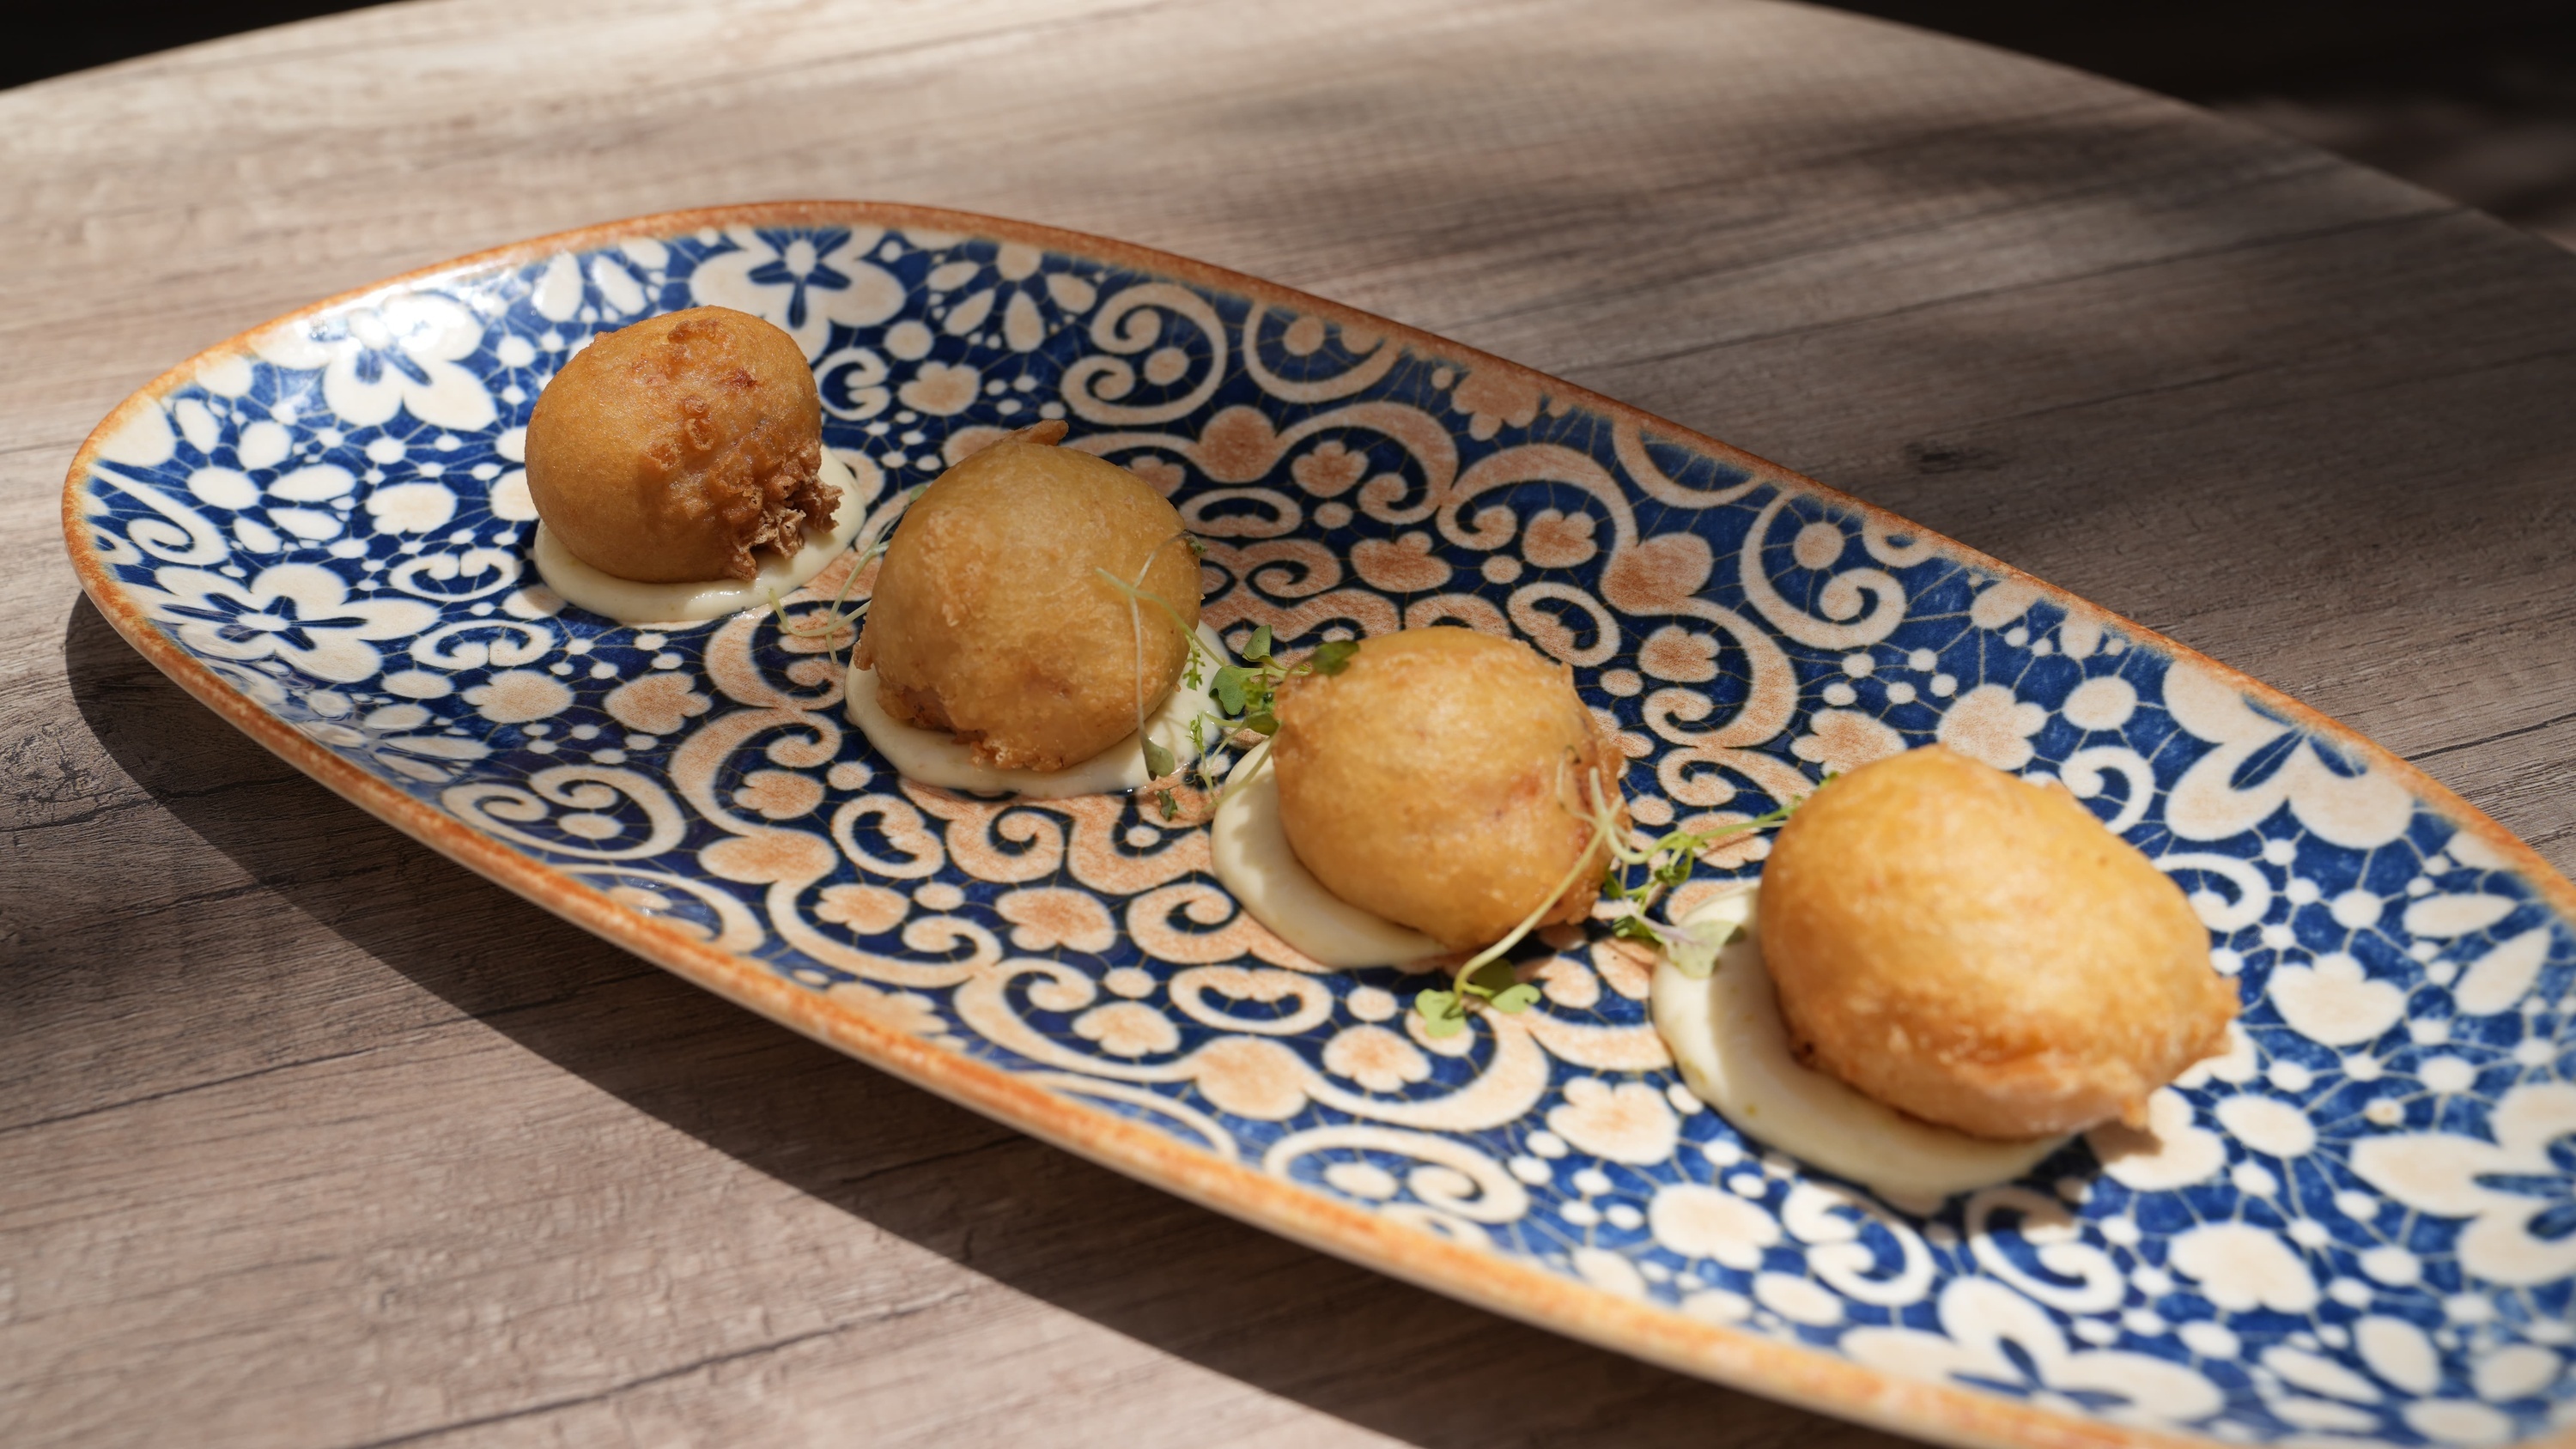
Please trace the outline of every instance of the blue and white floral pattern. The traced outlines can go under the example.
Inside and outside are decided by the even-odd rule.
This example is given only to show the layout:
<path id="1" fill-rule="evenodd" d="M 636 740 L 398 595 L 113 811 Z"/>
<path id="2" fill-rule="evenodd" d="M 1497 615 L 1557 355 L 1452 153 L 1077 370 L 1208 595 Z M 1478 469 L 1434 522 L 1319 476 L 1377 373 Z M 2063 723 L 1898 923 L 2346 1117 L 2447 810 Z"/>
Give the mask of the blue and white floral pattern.
<path id="1" fill-rule="evenodd" d="M 2576 939 L 2524 874 L 2376 764 L 2093 613 L 1746 460 L 1655 438 L 1523 375 L 1199 284 L 1008 241 L 846 225 L 656 235 L 521 265 L 458 269 L 327 310 L 206 361 L 106 440 L 76 491 L 97 562 L 174 641 L 262 708 L 419 800 L 852 1011 L 1303 1186 L 1633 1299 L 1873 1366 L 2089 1416 L 2246 1442 L 2501 1445 L 2576 1419 L 2576 1107 L 2565 1002 Z M 1864 760 L 1932 739 L 2074 792 L 2184 884 L 2249 1005 L 2230 1051 L 2155 1098 L 2152 1132 L 2100 1131 L 2017 1182 L 1933 1204 L 1889 1204 L 1764 1148 L 1689 1096 L 1647 1024 L 1641 963 L 1603 941 L 1560 933 L 1530 960 L 1542 1003 L 1442 1040 L 1414 1028 L 1400 971 L 1323 972 L 1240 914 L 1210 874 L 1204 834 L 1112 798 L 1014 804 L 902 783 L 838 717 L 835 641 L 786 635 L 767 617 L 640 631 L 568 609 L 532 576 L 523 425 L 545 380 L 598 330 L 696 302 L 763 314 L 813 358 L 835 446 L 880 509 L 995 432 L 1051 417 L 1169 494 L 1207 545 L 1207 618 L 1233 637 L 1265 622 L 1292 644 L 1440 621 L 1517 634 L 1568 664 L 1625 747 L 1640 822 L 1744 818 Z"/>

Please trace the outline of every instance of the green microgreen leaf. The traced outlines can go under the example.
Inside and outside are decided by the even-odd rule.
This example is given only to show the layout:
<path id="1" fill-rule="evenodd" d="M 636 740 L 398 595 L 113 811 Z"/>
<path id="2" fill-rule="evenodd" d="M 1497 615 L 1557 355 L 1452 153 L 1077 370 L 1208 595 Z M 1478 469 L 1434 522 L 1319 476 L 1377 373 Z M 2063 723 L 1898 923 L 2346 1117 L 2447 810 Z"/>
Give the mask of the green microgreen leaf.
<path id="1" fill-rule="evenodd" d="M 1171 751 L 1150 737 L 1145 737 L 1142 742 L 1144 759 L 1151 778 L 1159 779 L 1171 774 L 1177 767 L 1177 763 Z"/>
<path id="2" fill-rule="evenodd" d="M 1643 848 L 1617 838 L 1615 810 L 1606 801 L 1594 800 L 1593 818 L 1615 859 L 1605 878 L 1603 894 L 1619 908 L 1609 926 L 1611 936 L 1657 948 L 1686 976 L 1703 980 L 1713 969 L 1723 947 L 1747 934 L 1740 924 L 1693 926 L 1656 923 L 1649 913 L 1668 891 L 1690 879 L 1702 855 L 1722 841 L 1782 823 L 1807 797 L 1802 797 L 1765 814 L 1702 832 L 1673 830 Z"/>
<path id="3" fill-rule="evenodd" d="M 1179 811 L 1173 792 L 1168 789 L 1157 792 L 1157 798 L 1162 818 L 1169 820 L 1177 818 Z"/>
<path id="4" fill-rule="evenodd" d="M 1457 980 L 1460 990 L 1491 1000 L 1517 983 L 1516 969 L 1510 961 L 1497 959 L 1463 972 Z"/>
<path id="5" fill-rule="evenodd" d="M 1267 662 L 1273 653 L 1273 633 L 1270 625 L 1262 624 L 1256 627 L 1242 651 L 1246 660 Z"/>
<path id="6" fill-rule="evenodd" d="M 1354 640 L 1337 640 L 1323 643 L 1308 657 L 1307 664 L 1318 674 L 1329 676 L 1337 675 L 1347 668 L 1350 660 L 1360 648 L 1359 642 Z"/>
<path id="7" fill-rule="evenodd" d="M 1494 996 L 1491 1001 L 1492 1008 L 1505 1014 L 1518 1014 L 1526 1010 L 1540 998 L 1540 988 L 1533 983 L 1517 983 Z"/>
<path id="8" fill-rule="evenodd" d="M 1628 914 L 1620 917 L 1612 924 L 1611 933 L 1616 938 L 1634 941 L 1649 945 L 1660 944 L 1660 938 L 1654 925 L 1643 916 L 1635 914 Z"/>
<path id="9" fill-rule="evenodd" d="M 1213 679 L 1212 694 L 1227 716 L 1237 716 L 1243 713 L 1247 705 L 1249 672 L 1241 667 L 1229 665 L 1218 670 Z"/>
<path id="10" fill-rule="evenodd" d="M 1722 947 L 1742 933 L 1730 923 L 1722 929 L 1677 925 L 1661 926 L 1659 943 L 1668 961 L 1685 977 L 1694 980 L 1705 980 L 1715 969 Z"/>
<path id="11" fill-rule="evenodd" d="M 1705 980 L 1713 973 L 1719 952 L 1715 945 L 1697 940 L 1676 937 L 1663 943 L 1666 957 L 1680 974 L 1689 980 Z"/>
<path id="12" fill-rule="evenodd" d="M 1266 710 L 1261 712 L 1245 716 L 1240 723 L 1240 727 L 1265 735 L 1275 735 L 1279 726 L 1275 714 Z"/>
<path id="13" fill-rule="evenodd" d="M 1456 1035 L 1465 1028 L 1466 1006 L 1455 993 L 1427 988 L 1415 997 L 1414 1008 L 1424 1018 L 1424 1035 L 1437 1039 Z"/>

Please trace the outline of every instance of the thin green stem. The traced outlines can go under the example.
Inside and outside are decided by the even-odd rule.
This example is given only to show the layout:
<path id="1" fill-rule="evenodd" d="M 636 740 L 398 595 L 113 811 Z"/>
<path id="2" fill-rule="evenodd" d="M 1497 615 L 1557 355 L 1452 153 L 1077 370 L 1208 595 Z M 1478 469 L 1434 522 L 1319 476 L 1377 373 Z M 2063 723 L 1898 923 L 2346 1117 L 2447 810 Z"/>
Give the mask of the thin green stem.
<path id="1" fill-rule="evenodd" d="M 1557 884 L 1510 933 L 1463 964 L 1457 974 L 1463 978 L 1504 955 L 1528 935 L 1574 884 L 1583 871 L 1596 847 L 1612 838 L 1615 833 L 1615 815 L 1604 805 L 1597 777 L 1592 777 L 1594 837 L 1581 848 L 1573 864 Z M 1559 761 L 1559 796 L 1562 801 L 1563 763 Z"/>
<path id="2" fill-rule="evenodd" d="M 1180 615 L 1175 606 L 1143 587 L 1144 581 L 1164 549 L 1176 542 L 1187 543 L 1189 535 L 1184 531 L 1168 537 L 1149 551 L 1132 582 L 1123 580 L 1103 567 L 1095 567 L 1095 573 L 1127 597 L 1131 618 L 1131 636 L 1134 642 L 1133 691 L 1135 726 L 1140 745 L 1146 754 L 1149 772 L 1158 776 L 1161 772 L 1152 770 L 1154 743 L 1146 737 L 1147 714 L 1145 695 L 1146 658 L 1141 603 L 1150 600 L 1171 619 L 1185 646 L 1185 667 L 1204 653 L 1192 627 Z"/>

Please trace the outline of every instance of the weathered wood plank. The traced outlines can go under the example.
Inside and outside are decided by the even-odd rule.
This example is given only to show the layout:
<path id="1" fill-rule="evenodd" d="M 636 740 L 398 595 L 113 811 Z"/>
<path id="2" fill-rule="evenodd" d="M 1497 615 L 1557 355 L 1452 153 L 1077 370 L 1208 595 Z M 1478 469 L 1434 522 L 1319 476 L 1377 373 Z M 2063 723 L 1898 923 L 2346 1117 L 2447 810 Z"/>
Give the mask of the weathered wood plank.
<path id="1" fill-rule="evenodd" d="M 326 292 L 511 238 L 666 207 L 803 194 L 888 196 L 1029 216 L 1160 245 L 1304 286 L 1563 373 L 1888 504 L 2284 686 L 2421 761 L 2565 866 L 2576 863 L 2576 523 L 2562 483 L 2576 463 L 2576 262 L 2489 222 L 2308 150 L 2086 77 L 1824 12 L 1754 2 L 973 0 L 953 5 L 434 0 L 355 13 L 0 94 L 0 680 L 0 1438 L 13 1443 L 899 1443 L 1336 1444 L 1731 1443 L 1876 1437 L 1573 1346 L 1298 1250 L 1042 1148 L 702 996 L 429 856 L 218 728 L 77 603 L 52 512 L 62 463 L 115 399 L 193 349 Z"/>

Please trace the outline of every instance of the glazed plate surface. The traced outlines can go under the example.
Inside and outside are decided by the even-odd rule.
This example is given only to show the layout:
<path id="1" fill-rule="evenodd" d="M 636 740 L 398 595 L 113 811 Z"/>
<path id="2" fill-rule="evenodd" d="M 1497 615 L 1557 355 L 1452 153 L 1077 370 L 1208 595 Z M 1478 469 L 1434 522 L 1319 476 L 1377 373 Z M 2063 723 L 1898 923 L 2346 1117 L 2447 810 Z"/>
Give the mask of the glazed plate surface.
<path id="1" fill-rule="evenodd" d="M 65 491 L 65 536 L 88 593 L 125 637 L 210 707 L 345 797 L 502 884 L 709 989 L 1006 1122 L 1205 1204 L 1418 1283 L 1652 1360 L 1902 1432 L 1958 1443 L 2499 1444 L 2564 1437 L 2576 1409 L 2576 1099 L 2565 992 L 2576 967 L 2576 890 L 2466 804 L 2352 733 L 2128 623 L 1786 471 L 1507 362 L 1271 285 L 1125 245 L 995 219 L 863 203 L 808 203 L 656 217 L 506 248 L 321 304 L 184 363 L 118 408 L 77 456 Z M 1169 494 L 1206 547 L 1206 617 L 1232 640 L 1265 622 L 1290 646 L 1441 621 L 1515 634 L 1569 664 L 1632 758 L 1625 785 L 1644 824 L 1754 816 L 1869 758 L 1936 739 L 2007 770 L 2061 781 L 2189 891 L 2248 1003 L 2235 1049 L 2157 1096 L 2154 1133 L 2076 1140 L 2021 1181 L 1931 1204 L 1891 1204 L 1764 1148 L 1689 1097 L 1647 1020 L 1645 972 L 1601 941 L 1555 940 L 1535 1009 L 1429 1039 L 1405 1008 L 1429 977 L 1316 968 L 1240 912 L 1210 873 L 1207 836 L 1126 799 L 978 800 L 898 780 L 841 714 L 834 642 L 783 631 L 773 615 L 640 630 L 562 606 L 533 575 L 522 427 L 545 380 L 594 332 L 702 302 L 766 316 L 812 357 L 833 446 L 880 511 L 984 439 L 1047 417 Z M 786 602 L 788 620 L 820 620 L 840 566 Z M 1738 847 L 1719 874 L 1758 874 L 1760 844 Z"/>

